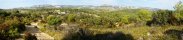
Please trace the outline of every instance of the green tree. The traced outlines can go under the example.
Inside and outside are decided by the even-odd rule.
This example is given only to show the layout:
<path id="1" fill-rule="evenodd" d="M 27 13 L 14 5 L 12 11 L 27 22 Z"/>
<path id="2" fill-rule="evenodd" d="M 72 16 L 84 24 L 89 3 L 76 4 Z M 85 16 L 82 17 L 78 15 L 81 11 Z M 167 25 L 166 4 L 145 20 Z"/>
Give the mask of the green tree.
<path id="1" fill-rule="evenodd" d="M 176 18 L 180 19 L 178 20 L 183 20 L 183 4 L 180 0 L 175 6 L 175 8 L 174 6 Z"/>
<path id="2" fill-rule="evenodd" d="M 141 21 L 145 21 L 143 22 L 150 21 L 152 17 L 152 12 L 146 9 L 141 9 L 139 10 L 137 15 L 139 16 L 140 20 Z"/>

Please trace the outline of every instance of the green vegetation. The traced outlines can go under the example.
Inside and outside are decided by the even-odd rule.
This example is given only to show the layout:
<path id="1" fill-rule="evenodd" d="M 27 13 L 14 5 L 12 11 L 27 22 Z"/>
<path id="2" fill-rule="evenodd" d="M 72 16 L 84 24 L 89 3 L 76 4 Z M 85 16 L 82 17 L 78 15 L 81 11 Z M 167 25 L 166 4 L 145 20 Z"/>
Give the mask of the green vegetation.
<path id="1" fill-rule="evenodd" d="M 52 15 L 51 15 L 47 17 L 47 21 L 49 25 L 55 25 L 62 22 L 59 22 L 62 20 L 60 19 L 59 18 Z"/>
<path id="2" fill-rule="evenodd" d="M 57 40 L 150 40 L 148 39 L 155 40 L 182 40 L 183 38 L 181 38 L 183 33 L 183 26 L 182 28 L 183 22 L 183 3 L 181 2 L 179 2 L 179 3 L 175 5 L 175 10 L 166 10 L 160 9 L 156 10 L 144 8 L 138 8 L 134 9 L 130 8 L 112 10 L 102 9 L 91 9 L 85 8 L 81 9 L 71 8 L 48 8 L 28 9 L 0 9 L 0 40 L 13 40 L 17 38 L 21 38 L 22 37 L 26 39 L 24 40 L 35 40 L 37 39 L 35 35 L 31 35 L 30 33 L 25 33 L 27 34 L 23 36 L 19 35 L 25 32 L 23 31 L 26 31 L 26 25 L 30 25 L 32 23 L 38 23 L 38 29 L 42 30 L 41 31 L 46 33 L 53 37 Z"/>
<path id="3" fill-rule="evenodd" d="M 12 39 L 17 38 L 21 35 L 19 34 L 26 30 L 25 27 L 26 26 L 17 19 L 19 18 L 14 17 L 16 18 L 10 19 L 5 20 L 5 22 L 1 24 L 0 25 L 1 28 L 0 29 L 1 29 L 0 34 L 2 40 Z"/>

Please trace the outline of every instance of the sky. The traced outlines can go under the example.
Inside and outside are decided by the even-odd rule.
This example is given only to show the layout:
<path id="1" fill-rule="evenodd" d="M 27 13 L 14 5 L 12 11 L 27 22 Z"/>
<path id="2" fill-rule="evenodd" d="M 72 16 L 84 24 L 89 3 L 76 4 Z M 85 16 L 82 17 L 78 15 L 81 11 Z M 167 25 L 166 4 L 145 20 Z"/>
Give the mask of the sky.
<path id="1" fill-rule="evenodd" d="M 92 5 L 96 6 L 105 4 L 109 5 L 122 6 L 128 6 L 143 7 L 157 8 L 164 9 L 173 9 L 173 7 L 177 2 L 182 1 L 183 1 L 183 0 L 0 0 L 0 8 L 7 9 L 21 7 L 27 7 L 35 5 L 52 4 L 50 5 Z"/>

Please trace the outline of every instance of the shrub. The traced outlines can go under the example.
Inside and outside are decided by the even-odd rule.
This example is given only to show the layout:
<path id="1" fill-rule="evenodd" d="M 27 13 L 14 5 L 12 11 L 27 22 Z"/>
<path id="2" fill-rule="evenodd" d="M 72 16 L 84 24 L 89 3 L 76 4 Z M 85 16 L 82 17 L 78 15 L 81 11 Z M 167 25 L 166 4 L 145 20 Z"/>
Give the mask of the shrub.
<path id="1" fill-rule="evenodd" d="M 152 14 L 152 12 L 148 10 L 144 9 L 140 9 L 138 12 L 138 14 L 137 14 L 140 19 L 140 21 L 146 22 L 147 21 L 151 20 Z"/>
<path id="2" fill-rule="evenodd" d="M 177 21 L 175 17 L 173 16 L 173 12 L 169 10 L 160 10 L 156 11 L 153 15 L 152 20 L 147 22 L 147 25 L 153 25 L 151 24 L 160 25 L 172 24 L 177 23 Z"/>
<path id="3" fill-rule="evenodd" d="M 182 40 L 182 36 L 181 36 L 183 31 L 171 29 L 169 30 L 167 30 L 163 33 L 167 36 L 166 37 L 172 38 L 174 40 Z"/>
<path id="4" fill-rule="evenodd" d="M 23 27 L 16 24 L 9 25 L 5 24 L 0 24 L 0 28 L 1 26 L 0 31 L 0 35 L 2 39 L 14 39 L 20 37 L 19 33 L 20 34 L 23 30 L 24 31 L 25 28 L 21 28 Z"/>
<path id="5" fill-rule="evenodd" d="M 77 31 L 67 33 L 63 39 L 64 40 L 134 40 L 134 38 L 129 34 L 125 34 L 121 32 L 117 32 L 115 33 L 109 32 L 101 34 L 97 33 L 99 34 L 94 34 L 92 31 L 84 29 L 80 29 Z"/>
<path id="6" fill-rule="evenodd" d="M 55 25 L 61 23 L 61 19 L 59 17 L 53 16 L 48 16 L 47 19 L 47 23 L 50 25 Z"/>
<path id="7" fill-rule="evenodd" d="M 0 11 L 0 16 L 1 16 L 5 17 L 10 15 L 10 13 L 5 12 L 7 11 L 1 10 Z"/>
<path id="8" fill-rule="evenodd" d="M 21 36 L 19 34 L 24 31 L 25 31 L 25 25 L 18 20 L 18 18 L 14 17 L 16 18 L 10 19 L 6 19 L 4 23 L 0 24 L 0 35 L 2 38 L 3 39 L 12 39 L 12 40 Z"/>
<path id="9" fill-rule="evenodd" d="M 75 22 L 76 20 L 75 21 L 76 14 L 69 14 L 66 16 L 66 20 L 69 22 Z"/>
<path id="10" fill-rule="evenodd" d="M 88 30 L 84 29 L 80 29 L 78 30 L 71 30 L 67 31 L 67 33 L 63 36 L 66 36 L 62 39 L 65 40 L 86 40 L 90 38 L 88 37 L 92 35 L 92 32 Z"/>

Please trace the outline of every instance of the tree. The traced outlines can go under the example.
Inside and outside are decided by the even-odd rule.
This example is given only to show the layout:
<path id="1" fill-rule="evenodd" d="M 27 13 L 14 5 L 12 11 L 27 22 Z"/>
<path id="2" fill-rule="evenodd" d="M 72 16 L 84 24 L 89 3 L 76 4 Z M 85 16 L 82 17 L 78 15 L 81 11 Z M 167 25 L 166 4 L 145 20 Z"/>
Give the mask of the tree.
<path id="1" fill-rule="evenodd" d="M 174 6 L 176 18 L 180 19 L 178 20 L 183 20 L 183 4 L 180 0 L 175 6 L 175 8 Z"/>
<path id="2" fill-rule="evenodd" d="M 137 15 L 139 16 L 141 22 L 142 21 L 146 21 L 144 22 L 151 20 L 152 15 L 151 11 L 145 9 L 141 9 L 139 10 Z"/>

